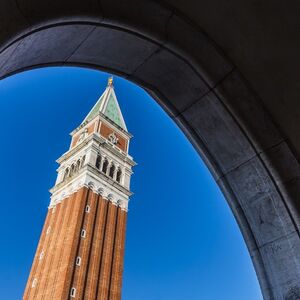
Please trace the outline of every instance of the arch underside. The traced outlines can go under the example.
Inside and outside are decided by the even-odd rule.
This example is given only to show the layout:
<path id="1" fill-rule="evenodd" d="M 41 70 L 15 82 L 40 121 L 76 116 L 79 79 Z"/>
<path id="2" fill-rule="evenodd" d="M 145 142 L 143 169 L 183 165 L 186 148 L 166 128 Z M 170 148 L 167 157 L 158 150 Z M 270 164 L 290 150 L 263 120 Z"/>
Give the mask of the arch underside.
<path id="1" fill-rule="evenodd" d="M 246 242 L 256 270 L 265 299 L 300 299 L 300 261 L 299 208 L 296 203 L 300 188 L 298 181 L 300 171 L 299 164 L 286 138 L 281 134 L 256 95 L 237 69 L 201 30 L 170 7 L 161 5 L 157 2 L 138 0 L 126 1 L 126 5 L 119 1 L 73 1 L 63 0 L 50 2 L 51 9 L 47 8 L 48 1 L 26 0 L 19 0 L 18 5 L 10 1 L 2 1 L 0 5 L 0 24 L 3 29 L 0 33 L 0 79 L 25 70 L 45 66 L 82 66 L 112 72 L 138 84 L 148 91 L 180 127 L 204 159 L 222 190 L 238 222 Z M 1 14 L 9 10 L 9 16 Z"/>

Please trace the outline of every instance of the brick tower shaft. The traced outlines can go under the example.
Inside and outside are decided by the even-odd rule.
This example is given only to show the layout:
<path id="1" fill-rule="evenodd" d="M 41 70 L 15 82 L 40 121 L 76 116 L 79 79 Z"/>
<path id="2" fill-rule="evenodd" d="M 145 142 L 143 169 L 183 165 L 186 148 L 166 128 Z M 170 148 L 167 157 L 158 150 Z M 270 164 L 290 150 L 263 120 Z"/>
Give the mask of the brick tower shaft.
<path id="1" fill-rule="evenodd" d="M 72 137 L 71 148 L 58 160 L 59 166 L 56 184 L 51 190 L 52 195 L 50 204 L 23 298 L 25 300 L 61 300 L 70 299 L 93 300 L 121 300 L 121 294 L 126 224 L 128 201 L 131 194 L 129 188 L 132 166 L 136 165 L 128 153 L 128 146 L 131 136 L 128 132 L 115 95 L 111 78 L 105 91 L 81 125 L 71 133 Z"/>

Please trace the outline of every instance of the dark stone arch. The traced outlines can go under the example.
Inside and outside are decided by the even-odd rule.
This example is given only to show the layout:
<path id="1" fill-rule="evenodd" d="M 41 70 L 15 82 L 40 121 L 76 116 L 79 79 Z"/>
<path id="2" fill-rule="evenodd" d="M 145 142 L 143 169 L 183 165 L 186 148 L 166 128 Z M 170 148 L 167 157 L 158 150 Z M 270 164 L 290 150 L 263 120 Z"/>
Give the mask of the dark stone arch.
<path id="1" fill-rule="evenodd" d="M 300 173 L 299 163 L 285 137 L 280 133 L 261 103 L 235 66 L 223 56 L 221 52 L 205 34 L 175 10 L 156 1 L 132 0 L 124 2 L 115 0 L 100 0 L 81 1 L 59 0 L 51 1 L 51 6 L 47 0 L 18 0 L 18 5 L 14 2 L 6 0 L 0 3 L 0 78 L 32 68 L 55 65 L 65 65 L 84 66 L 107 71 L 120 75 L 140 85 L 148 91 L 182 129 L 206 162 L 226 197 L 240 226 L 255 266 L 265 299 L 296 299 L 300 286 L 300 264 L 299 205 L 297 199 L 300 189 L 298 181 Z"/>

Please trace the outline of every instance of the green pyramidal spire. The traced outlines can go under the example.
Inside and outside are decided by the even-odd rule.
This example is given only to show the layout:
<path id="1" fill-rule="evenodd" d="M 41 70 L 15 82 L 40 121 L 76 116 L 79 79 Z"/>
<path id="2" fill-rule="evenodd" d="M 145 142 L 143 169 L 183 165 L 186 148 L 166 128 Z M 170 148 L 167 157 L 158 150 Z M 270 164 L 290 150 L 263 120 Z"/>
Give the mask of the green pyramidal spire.
<path id="1" fill-rule="evenodd" d="M 113 122 L 122 128 L 127 131 L 127 128 L 119 105 L 118 102 L 116 95 L 114 91 L 113 81 L 113 77 L 108 78 L 108 84 L 104 92 L 100 97 L 94 106 L 91 110 L 86 117 L 83 122 L 92 120 L 95 116 L 101 113 L 103 114 Z"/>

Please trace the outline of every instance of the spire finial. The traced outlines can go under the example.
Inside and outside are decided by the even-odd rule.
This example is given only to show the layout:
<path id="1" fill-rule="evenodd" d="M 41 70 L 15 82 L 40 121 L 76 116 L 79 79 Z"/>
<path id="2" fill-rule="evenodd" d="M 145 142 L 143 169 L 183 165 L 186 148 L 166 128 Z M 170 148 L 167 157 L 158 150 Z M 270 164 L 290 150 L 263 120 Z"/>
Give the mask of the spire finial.
<path id="1" fill-rule="evenodd" d="M 108 86 L 112 86 L 113 84 L 113 76 L 110 76 L 108 79 Z"/>

